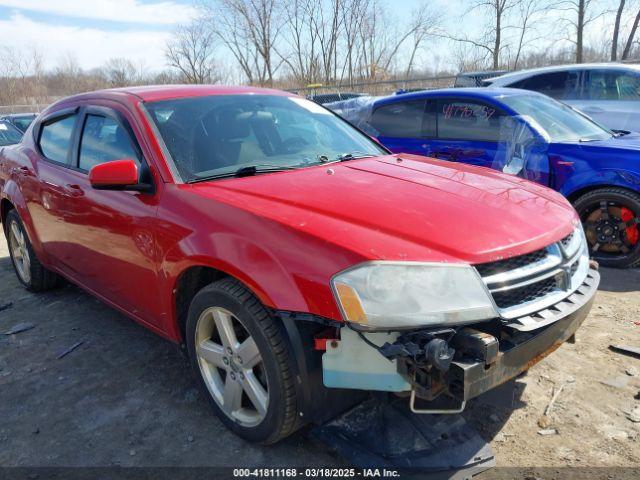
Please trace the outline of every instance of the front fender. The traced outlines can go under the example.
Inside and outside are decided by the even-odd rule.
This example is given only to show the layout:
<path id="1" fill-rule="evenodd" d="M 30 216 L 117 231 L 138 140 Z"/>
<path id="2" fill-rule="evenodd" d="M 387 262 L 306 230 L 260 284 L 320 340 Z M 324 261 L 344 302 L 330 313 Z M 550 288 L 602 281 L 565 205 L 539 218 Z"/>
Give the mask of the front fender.
<path id="1" fill-rule="evenodd" d="M 183 273 L 192 267 L 206 267 L 215 269 L 240 281 L 266 306 L 274 309 L 301 312 L 328 312 L 340 319 L 329 285 L 329 279 L 310 279 L 308 275 L 303 274 L 304 261 L 309 262 L 308 253 L 303 251 L 289 251 L 278 256 L 269 250 L 270 242 L 266 242 L 266 246 L 258 242 L 260 238 L 255 240 L 229 232 L 214 233 L 193 231 L 192 234 L 182 239 L 163 255 L 160 264 L 160 271 L 164 272 L 165 280 L 161 298 L 172 298 L 172 305 L 167 305 L 167 311 L 172 312 L 168 331 L 178 326 L 177 312 L 172 307 L 175 303 L 176 286 Z M 295 269 L 284 267 L 283 261 L 300 268 L 300 274 L 293 273 Z"/>
<path id="2" fill-rule="evenodd" d="M 617 169 L 601 169 L 574 175 L 568 178 L 561 186 L 559 190 L 564 196 L 570 198 L 579 192 L 600 187 L 619 187 L 629 189 L 640 193 L 640 173 L 630 170 L 615 168 Z"/>

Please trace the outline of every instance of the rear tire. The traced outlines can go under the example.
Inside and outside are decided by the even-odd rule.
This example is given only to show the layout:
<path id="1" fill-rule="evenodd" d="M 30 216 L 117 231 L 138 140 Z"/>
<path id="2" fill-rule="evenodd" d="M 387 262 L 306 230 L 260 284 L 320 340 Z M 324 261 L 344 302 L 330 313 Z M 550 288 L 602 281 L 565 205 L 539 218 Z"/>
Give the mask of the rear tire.
<path id="1" fill-rule="evenodd" d="M 240 283 L 233 279 L 223 279 L 203 288 L 194 298 L 190 306 L 186 328 L 186 341 L 191 363 L 198 378 L 198 383 L 220 420 L 237 435 L 249 441 L 264 444 L 272 444 L 291 434 L 301 426 L 297 415 L 297 398 L 294 380 L 294 369 L 286 335 L 281 324 L 274 319 L 256 297 Z"/>
<path id="2" fill-rule="evenodd" d="M 617 268 L 628 268 L 640 266 L 640 240 L 638 236 L 640 229 L 640 194 L 629 190 L 613 187 L 608 187 L 591 191 L 578 198 L 574 203 L 583 224 L 589 245 L 590 255 L 603 266 Z"/>
<path id="3" fill-rule="evenodd" d="M 7 215 L 5 222 L 5 233 L 13 266 L 19 281 L 28 290 L 35 293 L 42 292 L 55 288 L 61 284 L 61 277 L 45 268 L 40 262 L 37 257 L 21 220 L 16 210 L 12 209 Z"/>

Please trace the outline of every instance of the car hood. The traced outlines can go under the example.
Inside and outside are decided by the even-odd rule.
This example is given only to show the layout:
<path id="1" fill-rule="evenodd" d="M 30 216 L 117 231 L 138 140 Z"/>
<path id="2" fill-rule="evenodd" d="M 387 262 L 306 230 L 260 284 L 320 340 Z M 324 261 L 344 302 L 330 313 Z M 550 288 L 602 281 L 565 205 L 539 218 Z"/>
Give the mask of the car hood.
<path id="1" fill-rule="evenodd" d="M 374 259 L 481 263 L 533 251 L 556 241 L 570 233 L 577 218 L 574 210 L 562 196 L 551 190 L 527 181 L 488 169 L 457 164 L 411 155 L 402 154 L 350 161 L 289 171 L 186 185 L 195 194 L 217 200 L 283 224 L 290 228 L 358 254 L 363 259 Z"/>

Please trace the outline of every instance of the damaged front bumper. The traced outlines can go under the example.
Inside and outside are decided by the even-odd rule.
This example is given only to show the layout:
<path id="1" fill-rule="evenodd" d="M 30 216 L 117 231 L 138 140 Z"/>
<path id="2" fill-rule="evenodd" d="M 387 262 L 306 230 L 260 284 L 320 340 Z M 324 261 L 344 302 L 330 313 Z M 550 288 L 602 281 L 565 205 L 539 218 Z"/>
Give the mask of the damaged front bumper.
<path id="1" fill-rule="evenodd" d="M 341 340 L 329 343 L 323 358 L 323 374 L 325 386 L 410 393 L 412 409 L 416 398 L 422 399 L 428 409 L 415 411 L 434 412 L 429 403 L 442 395 L 451 397 L 457 401 L 459 407 L 447 410 L 452 413 L 460 410 L 465 402 L 514 378 L 544 358 L 566 341 L 571 339 L 590 311 L 600 278 L 596 270 L 591 269 L 578 289 L 566 298 L 547 308 L 525 317 L 508 320 L 498 319 L 457 329 L 426 330 L 410 332 L 391 332 L 371 334 L 351 331 L 347 328 L 342 328 Z"/>
<path id="2" fill-rule="evenodd" d="M 517 324 L 506 325 L 507 329 L 514 329 L 513 335 L 506 341 L 500 342 L 498 354 L 491 363 L 465 356 L 463 351 L 460 358 L 454 359 L 446 376 L 449 394 L 461 400 L 466 401 L 502 384 L 524 372 L 561 346 L 565 342 L 572 338 L 590 311 L 599 282 L 599 273 L 592 269 L 578 290 L 562 301 L 530 317 L 532 321 L 538 320 L 546 326 L 523 333 L 516 329 Z"/>

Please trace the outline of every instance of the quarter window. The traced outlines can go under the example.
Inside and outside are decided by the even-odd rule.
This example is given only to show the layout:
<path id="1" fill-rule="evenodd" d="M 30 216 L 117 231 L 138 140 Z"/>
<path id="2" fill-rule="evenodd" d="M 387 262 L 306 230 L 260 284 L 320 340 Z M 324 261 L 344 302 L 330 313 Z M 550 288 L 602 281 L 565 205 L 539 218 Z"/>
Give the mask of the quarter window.
<path id="1" fill-rule="evenodd" d="M 55 162 L 66 164 L 68 161 L 72 135 L 77 115 L 73 114 L 46 124 L 42 127 L 39 143 L 40 148 L 45 157 Z"/>
<path id="2" fill-rule="evenodd" d="M 398 102 L 382 106 L 374 111 L 371 120 L 371 125 L 378 131 L 380 136 L 386 137 L 417 138 L 428 136 L 433 133 L 435 124 L 430 129 L 428 124 L 423 127 L 423 120 L 425 112 L 425 100 L 416 101 Z"/>
<path id="3" fill-rule="evenodd" d="M 438 137 L 444 139 L 485 141 L 498 142 L 500 134 L 500 122 L 503 113 L 493 106 L 471 100 L 445 100 L 437 101 L 438 129 Z"/>
<path id="4" fill-rule="evenodd" d="M 138 162 L 138 157 L 128 134 L 120 124 L 111 118 L 102 116 L 89 114 L 86 118 L 82 136 L 80 149 L 79 168 L 86 171 L 90 170 L 93 166 L 104 163 L 110 162 L 115 160 L 132 159 Z"/>

